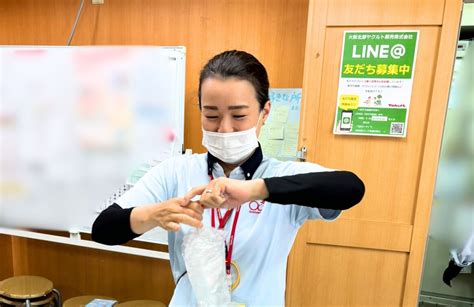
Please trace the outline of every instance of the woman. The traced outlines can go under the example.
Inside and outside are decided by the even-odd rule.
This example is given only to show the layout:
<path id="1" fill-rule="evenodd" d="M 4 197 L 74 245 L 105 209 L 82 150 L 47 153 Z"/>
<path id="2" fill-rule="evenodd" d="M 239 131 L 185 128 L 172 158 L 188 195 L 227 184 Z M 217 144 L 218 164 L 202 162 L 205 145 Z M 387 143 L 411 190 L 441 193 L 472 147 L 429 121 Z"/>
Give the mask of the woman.
<path id="1" fill-rule="evenodd" d="M 92 235 L 94 240 L 106 244 L 120 244 L 132 239 L 155 227 L 161 227 L 169 231 L 168 241 L 171 265 L 176 287 L 170 305 L 197 305 L 187 274 L 182 254 L 183 237 L 195 227 L 222 227 L 227 234 L 228 257 L 225 264 L 228 268 L 231 261 L 238 264 L 240 271 L 240 284 L 232 291 L 232 301 L 253 305 L 284 305 L 287 258 L 299 228 L 308 219 L 334 220 L 344 209 L 352 207 L 360 201 L 364 193 L 364 186 L 361 180 L 351 172 L 329 170 L 314 163 L 283 162 L 263 156 L 257 138 L 262 126 L 268 118 L 271 106 L 268 95 L 269 82 L 265 68 L 256 58 L 247 53 L 233 50 L 221 53 L 210 60 L 201 71 L 199 83 L 199 102 L 204 145 L 209 153 L 177 157 L 164 161 L 149 172 L 129 191 L 113 205 L 100 214 L 94 224 Z M 234 234 L 234 240 L 229 243 L 229 234 Z M 199 195 L 198 202 L 190 200 Z"/>

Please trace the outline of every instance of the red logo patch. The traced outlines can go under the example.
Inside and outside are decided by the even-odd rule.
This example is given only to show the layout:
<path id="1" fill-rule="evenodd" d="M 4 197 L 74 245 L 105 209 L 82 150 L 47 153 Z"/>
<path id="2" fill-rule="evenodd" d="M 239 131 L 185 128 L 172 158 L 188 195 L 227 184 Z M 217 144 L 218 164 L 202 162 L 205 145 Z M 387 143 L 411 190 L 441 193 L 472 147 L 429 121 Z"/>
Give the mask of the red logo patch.
<path id="1" fill-rule="evenodd" d="M 261 200 L 263 201 L 255 201 L 249 202 L 249 213 L 252 213 L 259 214 L 262 212 L 264 203 L 265 203 L 265 200 Z"/>

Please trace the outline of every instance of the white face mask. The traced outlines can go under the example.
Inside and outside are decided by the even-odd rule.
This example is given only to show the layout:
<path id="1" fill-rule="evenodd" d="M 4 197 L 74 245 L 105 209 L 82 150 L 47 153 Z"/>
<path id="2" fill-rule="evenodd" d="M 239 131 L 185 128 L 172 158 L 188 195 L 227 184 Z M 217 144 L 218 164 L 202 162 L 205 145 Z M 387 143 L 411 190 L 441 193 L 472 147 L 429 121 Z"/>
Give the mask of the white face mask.
<path id="1" fill-rule="evenodd" d="M 225 163 L 234 164 L 239 164 L 249 158 L 258 146 L 258 141 L 256 132 L 256 128 L 260 119 L 260 115 L 256 126 L 244 131 L 226 133 L 212 132 L 202 129 L 203 133 L 202 145 L 214 156 Z"/>

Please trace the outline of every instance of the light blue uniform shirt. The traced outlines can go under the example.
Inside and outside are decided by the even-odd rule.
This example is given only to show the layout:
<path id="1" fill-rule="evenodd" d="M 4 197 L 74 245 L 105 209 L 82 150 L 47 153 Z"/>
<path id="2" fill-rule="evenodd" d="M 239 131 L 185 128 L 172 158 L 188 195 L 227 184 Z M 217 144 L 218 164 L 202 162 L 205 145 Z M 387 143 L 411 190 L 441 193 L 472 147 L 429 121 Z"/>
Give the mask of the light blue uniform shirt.
<path id="1" fill-rule="evenodd" d="M 340 210 L 321 209 L 292 205 L 282 205 L 259 201 L 242 205 L 236 230 L 232 260 L 238 263 L 241 275 L 240 285 L 232 292 L 232 302 L 244 303 L 248 306 L 284 306 L 285 300 L 287 259 L 299 228 L 308 219 L 316 219 L 333 220 L 339 216 Z M 195 154 L 171 158 L 154 167 L 130 190 L 115 202 L 122 207 L 126 208 L 165 201 L 171 198 L 184 196 L 191 188 L 209 183 L 210 179 L 207 170 L 207 154 Z M 282 162 L 265 156 L 253 175 L 253 179 L 260 178 L 285 176 L 303 173 L 334 171 L 312 163 L 294 162 Z M 172 271 L 175 282 L 186 270 L 182 254 L 183 236 L 194 228 L 182 224 L 180 232 L 168 232 L 169 251 Z M 197 306 L 187 273 L 177 283 L 170 306 Z M 233 179 L 246 180 L 242 168 L 238 167 L 231 172 L 229 177 Z M 204 227 L 211 227 L 211 210 L 204 210 L 203 220 Z M 214 178 L 225 176 L 222 167 L 215 163 L 213 173 Z M 235 210 L 224 229 L 227 235 L 228 242 Z"/>

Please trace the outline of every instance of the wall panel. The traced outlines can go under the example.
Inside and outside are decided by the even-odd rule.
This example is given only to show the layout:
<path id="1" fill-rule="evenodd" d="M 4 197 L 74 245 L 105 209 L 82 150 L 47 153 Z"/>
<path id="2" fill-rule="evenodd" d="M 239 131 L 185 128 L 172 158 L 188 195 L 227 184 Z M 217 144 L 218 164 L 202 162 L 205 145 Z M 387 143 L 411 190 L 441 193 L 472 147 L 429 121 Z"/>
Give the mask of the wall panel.
<path id="1" fill-rule="evenodd" d="M 10 236 L 4 235 L 0 235 L 0 280 L 2 280 L 11 276 L 12 276 L 13 272 L 12 259 L 12 241 Z"/>

